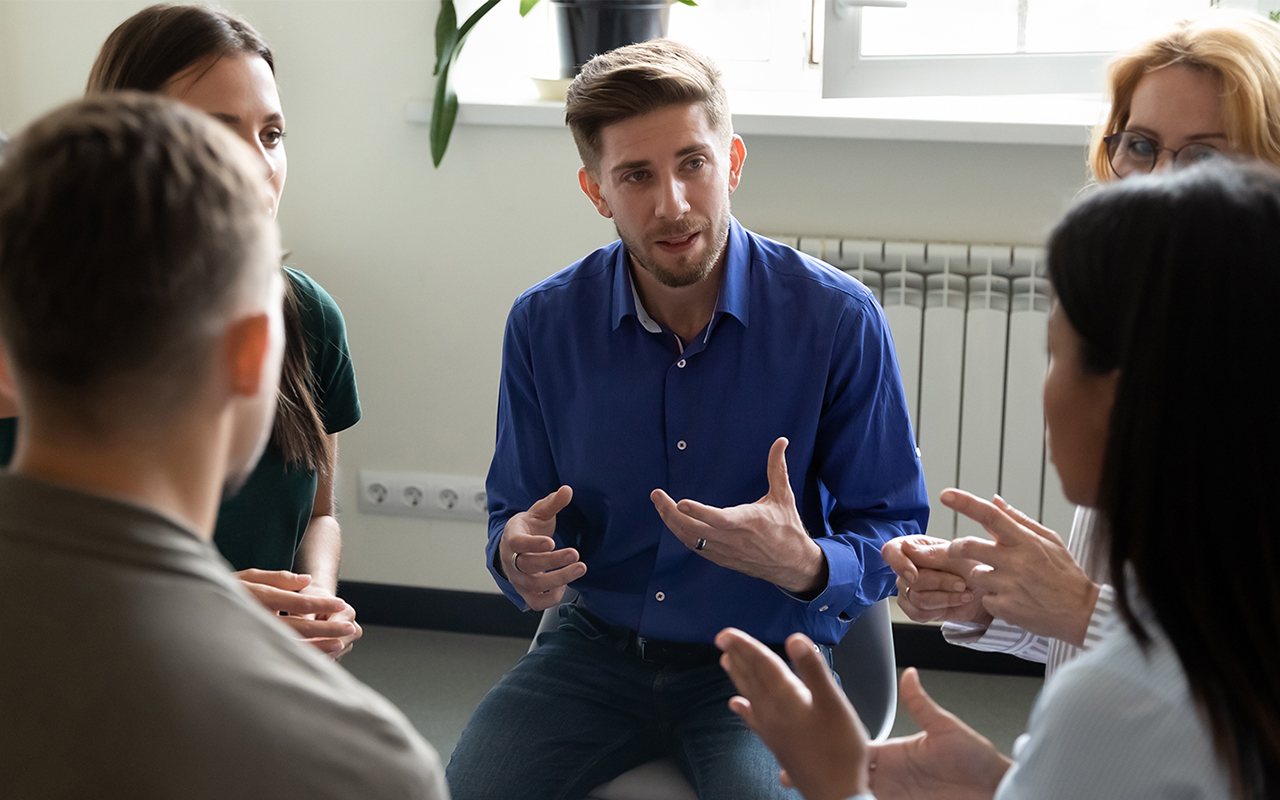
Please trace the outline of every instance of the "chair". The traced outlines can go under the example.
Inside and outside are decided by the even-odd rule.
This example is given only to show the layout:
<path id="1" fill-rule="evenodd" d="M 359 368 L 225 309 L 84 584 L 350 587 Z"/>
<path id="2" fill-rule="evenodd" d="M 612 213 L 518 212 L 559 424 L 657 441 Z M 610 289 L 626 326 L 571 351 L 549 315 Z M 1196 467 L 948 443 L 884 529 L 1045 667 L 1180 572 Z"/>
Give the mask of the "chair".
<path id="1" fill-rule="evenodd" d="M 888 737 L 896 716 L 897 678 L 890 612 L 888 600 L 882 600 L 871 607 L 852 624 L 841 641 L 833 650 L 834 670 L 840 677 L 845 692 L 873 739 L 880 742 Z M 672 757 L 664 757 L 637 767 L 592 791 L 586 800 L 698 800 Z M 558 606 L 545 610 L 529 650 L 536 648 L 538 634 L 557 628 L 558 622 Z M 576 592 L 568 588 L 562 602 L 570 602 L 576 598 Z"/>

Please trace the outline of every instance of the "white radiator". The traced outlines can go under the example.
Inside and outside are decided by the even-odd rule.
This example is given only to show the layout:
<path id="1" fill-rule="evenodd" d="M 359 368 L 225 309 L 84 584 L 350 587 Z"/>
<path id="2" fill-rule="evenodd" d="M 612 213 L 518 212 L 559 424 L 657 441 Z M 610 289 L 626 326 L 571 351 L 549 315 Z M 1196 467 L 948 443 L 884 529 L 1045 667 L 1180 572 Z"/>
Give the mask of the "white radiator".
<path id="1" fill-rule="evenodd" d="M 1074 509 L 1063 496 L 1056 472 L 1046 458 L 1041 390 L 1047 359 L 1046 329 L 1049 307 L 1049 284 L 1044 275 L 1044 250 L 1032 247 L 898 242 L 781 235 L 772 237 L 842 269 L 869 287 L 883 306 L 892 334 L 932 501 L 929 534 L 944 538 L 985 534 L 977 524 L 946 509 L 936 499 L 941 490 L 954 485 L 989 499 L 995 493 L 1065 537 L 1069 531 Z"/>

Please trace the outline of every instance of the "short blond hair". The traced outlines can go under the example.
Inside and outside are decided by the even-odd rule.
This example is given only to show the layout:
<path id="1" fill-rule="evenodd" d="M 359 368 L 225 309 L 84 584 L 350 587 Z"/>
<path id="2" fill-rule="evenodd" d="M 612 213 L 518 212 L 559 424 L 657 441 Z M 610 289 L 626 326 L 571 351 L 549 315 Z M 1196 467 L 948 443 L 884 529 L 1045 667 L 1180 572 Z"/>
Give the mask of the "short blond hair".
<path id="1" fill-rule="evenodd" d="M 616 49 L 594 57 L 584 65 L 566 94 L 566 122 L 572 133 L 584 166 L 593 174 L 598 175 L 601 156 L 601 132 L 606 126 L 670 106 L 698 104 L 704 109 L 713 128 L 728 138 L 732 135 L 731 116 L 720 70 L 709 58 L 684 44 L 670 39 L 657 39 Z"/>
<path id="2" fill-rule="evenodd" d="M 1103 137 L 1125 130 L 1128 123 L 1134 91 L 1144 75 L 1174 64 L 1213 75 L 1221 81 L 1225 112 L 1225 132 L 1231 149 L 1280 168 L 1280 25 L 1250 12 L 1218 9 L 1178 22 L 1162 34 L 1116 57 L 1108 66 L 1108 94 L 1112 105 L 1107 121 L 1094 130 L 1088 162 L 1095 179 L 1103 183 L 1114 178 Z"/>

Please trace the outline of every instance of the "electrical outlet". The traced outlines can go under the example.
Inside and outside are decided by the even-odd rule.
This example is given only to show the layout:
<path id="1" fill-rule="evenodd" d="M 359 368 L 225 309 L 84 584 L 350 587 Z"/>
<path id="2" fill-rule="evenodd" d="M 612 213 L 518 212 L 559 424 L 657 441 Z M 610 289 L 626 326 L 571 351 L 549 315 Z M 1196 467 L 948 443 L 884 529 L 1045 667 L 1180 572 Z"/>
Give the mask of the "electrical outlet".
<path id="1" fill-rule="evenodd" d="M 488 518 L 487 498 L 482 477 L 422 473 L 407 473 L 361 470 L 358 509 L 364 513 L 461 521 L 486 522 Z"/>

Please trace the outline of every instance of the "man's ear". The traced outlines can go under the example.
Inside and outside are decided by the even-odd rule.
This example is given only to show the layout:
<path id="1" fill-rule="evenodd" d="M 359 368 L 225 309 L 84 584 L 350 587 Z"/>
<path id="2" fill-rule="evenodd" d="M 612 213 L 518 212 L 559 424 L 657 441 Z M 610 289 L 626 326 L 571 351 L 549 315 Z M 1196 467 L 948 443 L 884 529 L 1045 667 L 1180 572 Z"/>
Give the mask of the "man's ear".
<path id="1" fill-rule="evenodd" d="M 583 167 L 579 171 L 579 181 L 581 189 L 589 198 L 599 214 L 607 219 L 611 219 L 613 215 L 606 199 L 602 196 L 599 183 L 587 168 Z"/>
<path id="2" fill-rule="evenodd" d="M 17 415 L 17 393 L 10 366 L 10 359 L 4 347 L 0 346 L 0 418 L 7 418 Z"/>
<path id="3" fill-rule="evenodd" d="M 743 167 L 747 153 L 743 139 L 735 133 L 730 141 L 729 162 L 730 167 L 729 174 L 729 193 L 733 193 L 739 184 Z"/>
<path id="4" fill-rule="evenodd" d="M 254 397 L 261 391 L 266 363 L 271 350 L 271 319 L 267 313 L 259 313 L 241 318 L 229 326 L 223 336 L 223 350 L 229 388 L 236 395 L 243 397 Z"/>

